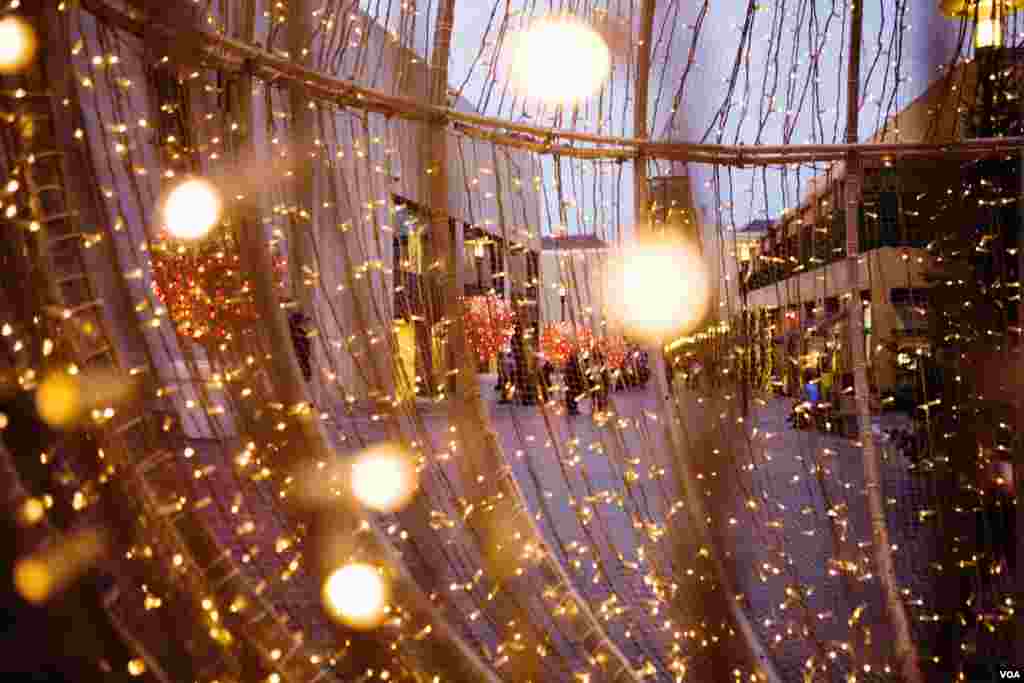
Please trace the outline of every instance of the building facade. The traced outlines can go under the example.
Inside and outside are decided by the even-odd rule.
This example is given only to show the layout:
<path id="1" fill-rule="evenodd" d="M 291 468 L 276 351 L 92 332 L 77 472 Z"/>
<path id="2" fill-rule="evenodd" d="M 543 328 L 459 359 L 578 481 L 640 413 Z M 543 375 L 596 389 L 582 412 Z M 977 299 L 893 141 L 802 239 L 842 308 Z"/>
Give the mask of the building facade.
<path id="1" fill-rule="evenodd" d="M 725 255 L 727 285 L 731 290 L 721 303 L 732 311 L 741 311 L 744 301 L 774 350 L 773 385 L 795 394 L 808 376 L 826 375 L 837 383 L 852 367 L 846 342 L 845 302 L 853 289 L 846 260 L 845 170 L 840 162 L 809 182 L 800 205 L 786 210 L 780 219 L 716 240 L 715 251 Z M 917 162 L 911 159 L 879 159 L 865 162 L 859 214 L 859 279 L 865 314 L 866 349 L 872 388 L 884 394 L 916 380 L 918 356 L 929 353 L 928 287 L 942 269 L 927 249 L 941 225 L 957 224 L 969 230 L 990 220 L 986 208 L 953 199 L 967 178 L 964 162 L 955 158 Z M 977 64 L 968 62 L 959 65 L 906 108 L 889 119 L 868 142 L 950 141 L 972 136 L 972 128 L 961 102 L 970 101 L 977 79 Z M 781 361 L 786 357 L 800 360 L 796 365 Z"/>
<path id="2" fill-rule="evenodd" d="M 603 332 L 606 313 L 605 290 L 608 273 L 609 246 L 605 241 L 593 235 L 572 235 L 557 237 L 543 237 L 541 241 L 540 268 L 540 319 L 544 322 L 556 322 L 563 321 L 589 326 L 597 333 Z"/>

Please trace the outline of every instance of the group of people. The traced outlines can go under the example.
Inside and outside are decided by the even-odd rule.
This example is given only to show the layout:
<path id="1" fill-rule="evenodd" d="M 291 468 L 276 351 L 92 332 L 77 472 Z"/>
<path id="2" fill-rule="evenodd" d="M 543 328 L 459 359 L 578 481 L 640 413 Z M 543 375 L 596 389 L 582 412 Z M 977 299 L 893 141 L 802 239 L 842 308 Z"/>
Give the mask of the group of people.
<path id="1" fill-rule="evenodd" d="M 617 373 L 610 368 L 603 353 L 596 348 L 588 352 L 572 354 L 566 362 L 565 371 L 565 399 L 567 414 L 571 416 L 579 414 L 579 399 L 589 393 L 593 413 L 608 411 L 608 393 L 645 385 L 649 378 L 649 371 L 647 353 L 633 346 L 627 352 L 625 361 Z"/>
<path id="2" fill-rule="evenodd" d="M 589 396 L 593 412 L 602 412 L 608 410 L 608 393 L 646 385 L 650 375 L 647 352 L 632 345 L 627 352 L 625 360 L 617 372 L 609 366 L 603 353 L 596 347 L 588 351 L 578 351 L 570 355 L 562 369 L 564 384 L 564 400 L 568 415 L 579 415 L 579 401 Z M 532 371 L 513 347 L 499 353 L 497 367 L 498 382 L 495 388 L 500 404 L 517 403 L 527 405 L 533 404 L 532 383 L 527 380 Z M 536 369 L 535 392 L 540 401 L 546 403 L 552 399 L 555 382 L 556 367 L 550 359 L 544 358 Z"/>

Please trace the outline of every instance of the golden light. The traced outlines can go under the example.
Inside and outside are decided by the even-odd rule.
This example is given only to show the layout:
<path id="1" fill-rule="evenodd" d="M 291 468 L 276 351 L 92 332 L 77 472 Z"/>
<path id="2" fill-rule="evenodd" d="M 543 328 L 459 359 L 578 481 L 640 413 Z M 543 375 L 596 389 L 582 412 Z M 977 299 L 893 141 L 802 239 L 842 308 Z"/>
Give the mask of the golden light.
<path id="1" fill-rule="evenodd" d="M 63 371 L 56 371 L 47 376 L 39 386 L 36 393 L 36 403 L 37 411 L 41 419 L 52 427 L 62 428 L 70 426 L 78 420 L 83 411 L 83 405 L 80 379 Z"/>
<path id="2" fill-rule="evenodd" d="M 415 463 L 412 458 L 399 447 L 392 445 L 382 445 L 359 454 L 351 465 L 350 476 L 351 491 L 356 500 L 367 507 L 380 512 L 393 512 L 402 508 L 413 498 L 418 487 L 418 477 Z"/>
<path id="3" fill-rule="evenodd" d="M 689 242 L 667 240 L 642 244 L 625 249 L 610 265 L 605 293 L 611 315 L 619 321 L 628 333 L 642 339 L 657 341 L 678 337 L 692 331 L 707 314 L 712 292 L 709 272 L 697 246 Z"/>
<path id="4" fill-rule="evenodd" d="M 17 592 L 27 601 L 34 604 L 41 604 L 48 598 L 52 591 L 52 585 L 53 581 L 46 563 L 36 559 L 29 558 L 18 562 L 14 570 L 14 581 Z"/>
<path id="5" fill-rule="evenodd" d="M 325 607 L 331 616 L 354 628 L 361 629 L 371 629 L 380 624 L 386 616 L 389 591 L 387 583 L 379 570 L 371 565 L 362 563 L 347 564 L 331 573 L 324 583 L 322 594 Z"/>
<path id="6" fill-rule="evenodd" d="M 210 232 L 220 220 L 222 209 L 221 198 L 216 188 L 208 182 L 200 179 L 191 179 L 183 182 L 170 191 L 164 202 L 163 215 L 165 226 L 171 235 L 180 239 L 191 240 L 200 239 Z"/>
<path id="7" fill-rule="evenodd" d="M 30 526 L 37 524 L 42 520 L 45 514 L 45 507 L 42 501 L 37 498 L 29 498 L 24 501 L 19 510 L 19 520 L 23 525 Z"/>
<path id="8" fill-rule="evenodd" d="M 97 530 L 86 529 L 75 533 L 57 545 L 49 547 L 39 552 L 18 560 L 14 568 L 14 582 L 17 592 L 27 601 L 34 604 L 41 604 L 66 588 L 93 565 L 100 558 L 105 548 L 104 538 Z"/>
<path id="9" fill-rule="evenodd" d="M 975 31 L 975 48 L 997 47 L 1002 45 L 1002 31 L 1001 18 L 997 15 L 991 2 L 983 2 L 978 5 L 977 25 Z"/>
<path id="10" fill-rule="evenodd" d="M 37 40 L 34 31 L 30 25 L 18 17 L 11 16 L 0 20 L 0 74 L 8 75 L 13 74 L 27 67 L 34 59 L 37 49 Z"/>
<path id="11" fill-rule="evenodd" d="M 65 370 L 57 370 L 47 375 L 39 386 L 36 395 L 37 412 L 42 420 L 54 428 L 71 428 L 90 413 L 99 421 L 113 417 L 120 406 L 132 400 L 138 385 L 134 379 L 106 370 L 94 370 L 83 373 L 75 366 L 70 366 Z"/>
<path id="12" fill-rule="evenodd" d="M 608 77 L 611 67 L 611 54 L 607 43 L 600 34 L 584 22 L 569 16 L 555 16 L 539 20 L 512 38 L 510 83 L 521 96 L 532 98 L 551 105 L 569 105 L 593 95 L 599 91 Z"/>
<path id="13" fill-rule="evenodd" d="M 985 48 L 1001 47 L 1003 43 L 1002 28 L 1002 20 L 1024 8 L 1024 0 L 940 0 L 940 10 L 947 17 L 954 19 L 965 19 L 969 21 L 976 21 L 974 42 L 977 49 Z"/>

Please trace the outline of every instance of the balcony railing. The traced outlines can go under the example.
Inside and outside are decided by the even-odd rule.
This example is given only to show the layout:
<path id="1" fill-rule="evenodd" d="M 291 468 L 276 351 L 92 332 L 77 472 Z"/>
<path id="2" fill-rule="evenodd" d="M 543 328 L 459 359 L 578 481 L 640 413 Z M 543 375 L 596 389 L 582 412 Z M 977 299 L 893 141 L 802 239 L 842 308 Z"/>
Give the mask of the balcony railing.
<path id="1" fill-rule="evenodd" d="M 748 292 L 779 283 L 801 272 L 809 272 L 844 259 L 846 254 L 844 212 L 838 210 L 833 217 L 828 235 L 817 233 L 813 242 L 804 239 L 799 246 L 800 261 L 779 260 L 763 265 L 752 273 L 746 284 Z M 916 231 L 901 235 L 895 227 L 866 216 L 863 208 L 861 212 L 859 249 L 861 253 L 884 247 L 900 247 L 923 248 L 927 243 L 925 236 Z"/>

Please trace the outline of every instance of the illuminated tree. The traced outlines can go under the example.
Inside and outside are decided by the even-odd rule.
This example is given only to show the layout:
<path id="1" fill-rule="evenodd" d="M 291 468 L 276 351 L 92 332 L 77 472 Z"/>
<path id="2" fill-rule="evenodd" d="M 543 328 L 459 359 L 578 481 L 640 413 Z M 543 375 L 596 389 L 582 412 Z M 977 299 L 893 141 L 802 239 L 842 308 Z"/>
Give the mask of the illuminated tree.
<path id="1" fill-rule="evenodd" d="M 257 311 L 250 282 L 241 269 L 238 247 L 229 233 L 219 232 L 200 242 L 192 243 L 174 239 L 164 232 L 150 250 L 154 279 L 152 285 L 153 291 L 167 310 L 181 336 L 204 345 L 215 345 L 230 338 L 233 330 L 257 320 Z M 280 276 L 284 273 L 285 259 L 278 257 L 274 262 Z"/>
<path id="2" fill-rule="evenodd" d="M 481 362 L 486 362 L 495 357 L 500 350 L 510 341 L 513 331 L 515 315 L 508 302 L 494 295 L 468 297 L 465 304 L 465 322 L 466 336 L 471 350 Z"/>

